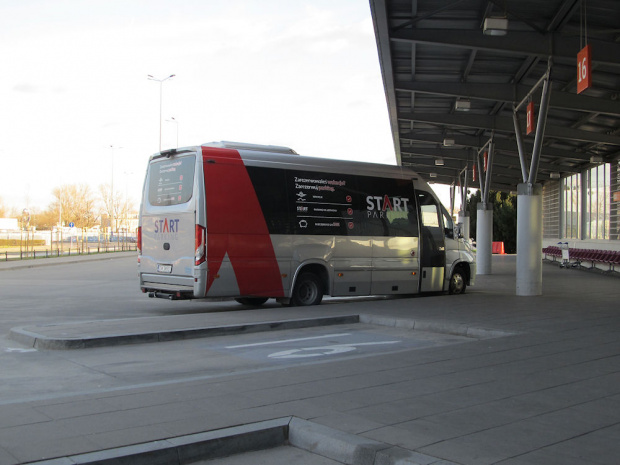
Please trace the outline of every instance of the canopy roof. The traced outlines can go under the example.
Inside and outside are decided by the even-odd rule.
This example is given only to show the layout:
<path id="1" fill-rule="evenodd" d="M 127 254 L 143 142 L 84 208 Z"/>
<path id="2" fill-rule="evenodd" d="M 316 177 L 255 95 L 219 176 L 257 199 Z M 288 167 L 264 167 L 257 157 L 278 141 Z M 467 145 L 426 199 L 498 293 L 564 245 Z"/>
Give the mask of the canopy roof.
<path id="1" fill-rule="evenodd" d="M 536 182 L 543 182 L 552 176 L 573 174 L 593 164 L 595 156 L 608 163 L 620 157 L 620 0 L 370 0 L 396 153 L 399 162 L 416 170 L 427 180 L 445 184 L 455 183 L 465 168 L 471 169 L 479 151 L 492 136 L 495 147 L 490 188 L 495 190 L 514 191 L 517 184 L 524 181 L 515 135 L 513 108 L 519 104 L 550 68 L 550 100 L 544 140 L 540 156 Z M 591 49 L 591 87 L 577 95 L 577 55 L 587 42 Z M 526 104 L 517 113 L 522 128 L 527 171 L 533 150 L 534 134 L 526 135 Z M 505 35 L 487 35 L 483 30 L 488 17 L 501 25 L 507 20 Z M 542 85 L 531 96 L 537 116 L 541 99 Z"/>

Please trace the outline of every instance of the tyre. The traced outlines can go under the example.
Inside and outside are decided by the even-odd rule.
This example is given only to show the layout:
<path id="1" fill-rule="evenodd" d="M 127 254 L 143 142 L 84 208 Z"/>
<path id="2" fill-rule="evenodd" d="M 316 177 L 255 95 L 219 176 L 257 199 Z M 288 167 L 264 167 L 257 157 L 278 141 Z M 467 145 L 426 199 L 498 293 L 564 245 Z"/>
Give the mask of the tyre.
<path id="1" fill-rule="evenodd" d="M 319 277 L 312 273 L 302 273 L 297 279 L 294 288 L 290 303 L 293 306 L 305 306 L 318 305 L 321 303 L 323 295 L 323 285 Z"/>
<path id="2" fill-rule="evenodd" d="M 268 299 L 269 298 L 257 297 L 243 297 L 241 298 L 237 298 L 234 300 L 243 305 L 251 306 L 255 306 L 257 307 L 263 305 Z"/>
<path id="3" fill-rule="evenodd" d="M 464 294 L 467 286 L 465 273 L 461 267 L 455 269 L 450 279 L 449 288 L 449 294 Z"/>

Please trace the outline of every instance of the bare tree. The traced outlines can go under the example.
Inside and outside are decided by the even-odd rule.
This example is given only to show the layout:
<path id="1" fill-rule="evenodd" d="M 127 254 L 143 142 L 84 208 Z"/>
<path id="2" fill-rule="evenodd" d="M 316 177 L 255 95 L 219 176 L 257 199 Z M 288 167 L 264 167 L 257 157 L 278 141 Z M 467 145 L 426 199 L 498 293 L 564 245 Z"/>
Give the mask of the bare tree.
<path id="1" fill-rule="evenodd" d="M 119 191 L 112 192 L 110 184 L 103 184 L 99 186 L 100 198 L 103 206 L 101 211 L 102 215 L 105 214 L 110 220 L 113 231 L 118 231 L 123 225 L 123 221 L 126 219 L 133 209 L 132 203 Z"/>
<path id="2" fill-rule="evenodd" d="M 49 209 L 58 214 L 58 219 L 66 224 L 72 222 L 79 227 L 84 227 L 88 228 L 94 226 L 97 222 L 97 216 L 95 206 L 95 200 L 89 186 L 84 184 L 68 184 L 54 188 L 52 192 L 56 200 L 51 204 Z"/>

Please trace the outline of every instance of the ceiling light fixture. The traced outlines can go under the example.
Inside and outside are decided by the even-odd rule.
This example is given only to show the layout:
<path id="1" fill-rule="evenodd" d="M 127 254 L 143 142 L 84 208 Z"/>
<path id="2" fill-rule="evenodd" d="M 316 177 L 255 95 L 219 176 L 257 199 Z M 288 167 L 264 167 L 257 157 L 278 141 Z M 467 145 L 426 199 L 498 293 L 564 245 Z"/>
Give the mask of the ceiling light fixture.
<path id="1" fill-rule="evenodd" d="M 444 166 L 444 160 L 441 158 L 436 158 L 434 161 L 435 165 L 438 166 Z"/>
<path id="2" fill-rule="evenodd" d="M 469 111 L 471 108 L 471 101 L 468 99 L 457 99 L 455 103 L 455 110 L 458 111 Z"/>
<path id="3" fill-rule="evenodd" d="M 508 26 L 508 19 L 504 17 L 489 17 L 484 20 L 483 28 L 483 32 L 485 35 L 496 36 L 504 36 L 507 34 Z"/>

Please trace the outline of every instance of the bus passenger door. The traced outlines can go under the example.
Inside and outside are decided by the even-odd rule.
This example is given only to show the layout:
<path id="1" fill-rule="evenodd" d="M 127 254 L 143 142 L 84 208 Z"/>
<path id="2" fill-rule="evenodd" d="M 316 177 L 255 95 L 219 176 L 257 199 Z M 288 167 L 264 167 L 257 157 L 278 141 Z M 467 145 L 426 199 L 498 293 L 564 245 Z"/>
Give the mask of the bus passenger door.
<path id="1" fill-rule="evenodd" d="M 421 226 L 420 235 L 420 271 L 421 275 L 420 280 L 420 292 L 438 292 L 443 290 L 445 269 L 446 264 L 444 231 L 441 225 L 440 213 L 440 209 L 435 199 L 430 193 L 422 191 L 417 191 L 420 214 L 420 222 Z"/>
<path id="2" fill-rule="evenodd" d="M 373 255 L 372 260 L 373 265 L 371 294 L 416 294 L 418 289 L 418 261 L 417 257 L 418 243 L 418 237 L 397 236 L 395 237 L 373 237 L 372 251 Z"/>

